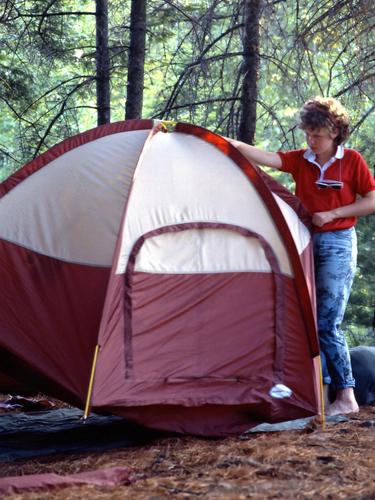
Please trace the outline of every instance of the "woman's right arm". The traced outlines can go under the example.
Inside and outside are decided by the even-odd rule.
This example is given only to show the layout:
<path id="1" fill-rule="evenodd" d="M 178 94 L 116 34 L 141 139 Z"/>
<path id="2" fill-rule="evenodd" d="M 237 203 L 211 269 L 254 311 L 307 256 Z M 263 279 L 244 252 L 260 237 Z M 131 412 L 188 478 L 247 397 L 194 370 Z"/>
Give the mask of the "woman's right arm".
<path id="1" fill-rule="evenodd" d="M 267 166 L 276 169 L 280 169 L 282 165 L 282 162 L 280 157 L 277 153 L 265 151 L 258 148 L 237 140 L 227 138 L 228 141 L 235 147 L 250 161 L 256 164 Z"/>

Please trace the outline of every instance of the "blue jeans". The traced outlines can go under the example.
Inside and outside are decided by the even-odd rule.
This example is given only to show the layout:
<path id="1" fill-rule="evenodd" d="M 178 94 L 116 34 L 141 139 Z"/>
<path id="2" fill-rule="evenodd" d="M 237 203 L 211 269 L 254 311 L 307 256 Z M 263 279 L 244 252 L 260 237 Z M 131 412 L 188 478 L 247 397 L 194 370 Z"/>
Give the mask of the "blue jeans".
<path id="1" fill-rule="evenodd" d="M 340 327 L 343 319 L 355 273 L 357 257 L 357 241 L 355 229 L 351 228 L 331 232 L 315 233 L 313 237 L 317 302 L 317 317 L 323 377 L 323 383 L 331 385 L 336 390 L 355 386 L 355 381 L 353 377 L 349 352 L 345 336 Z"/>

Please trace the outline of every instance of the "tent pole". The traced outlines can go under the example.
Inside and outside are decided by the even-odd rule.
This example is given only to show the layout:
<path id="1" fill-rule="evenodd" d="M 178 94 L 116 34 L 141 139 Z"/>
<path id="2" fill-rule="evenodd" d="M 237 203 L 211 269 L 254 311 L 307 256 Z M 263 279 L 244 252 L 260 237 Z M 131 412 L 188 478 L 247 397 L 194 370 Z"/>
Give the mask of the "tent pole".
<path id="1" fill-rule="evenodd" d="M 88 416 L 92 391 L 93 384 L 95 373 L 98 355 L 100 347 L 97 343 L 95 348 L 93 361 L 91 371 L 90 379 L 89 384 L 86 401 L 84 413 L 83 418 L 83 420 L 86 420 Z"/>
<path id="2" fill-rule="evenodd" d="M 325 409 L 324 396 L 323 381 L 322 368 L 321 359 L 319 355 L 319 373 L 320 389 L 321 409 L 322 429 L 324 432 L 325 430 Z"/>

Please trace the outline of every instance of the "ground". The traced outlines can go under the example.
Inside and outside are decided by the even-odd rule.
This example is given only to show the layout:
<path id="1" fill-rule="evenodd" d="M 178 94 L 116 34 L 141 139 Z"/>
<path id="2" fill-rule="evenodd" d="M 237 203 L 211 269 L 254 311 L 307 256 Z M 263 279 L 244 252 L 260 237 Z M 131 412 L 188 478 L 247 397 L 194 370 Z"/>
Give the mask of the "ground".
<path id="1" fill-rule="evenodd" d="M 360 413 L 351 415 L 347 422 L 327 424 L 324 432 L 319 424 L 303 430 L 261 433 L 215 440 L 184 436 L 159 438 L 144 446 L 107 452 L 42 458 L 0 463 L 0 477 L 52 472 L 63 475 L 112 467 L 130 468 L 132 480 L 131 484 L 112 487 L 99 487 L 90 485 L 60 488 L 12 495 L 5 497 L 18 500 L 29 499 L 55 500 L 80 499 L 157 499 L 169 498 L 182 499 L 199 498 L 236 500 L 245 498 L 258 499 L 341 499 L 366 500 L 375 499 L 375 406 L 361 408 Z"/>

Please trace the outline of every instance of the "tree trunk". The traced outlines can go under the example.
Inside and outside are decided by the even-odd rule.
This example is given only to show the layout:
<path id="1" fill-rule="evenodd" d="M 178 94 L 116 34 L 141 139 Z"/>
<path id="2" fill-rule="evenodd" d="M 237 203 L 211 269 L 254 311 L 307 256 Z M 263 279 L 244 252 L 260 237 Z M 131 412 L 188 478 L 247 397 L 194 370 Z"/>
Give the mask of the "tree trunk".
<path id="1" fill-rule="evenodd" d="M 96 0 L 96 80 L 97 102 L 97 121 L 98 125 L 110 123 L 110 63 L 108 41 L 108 0 Z"/>
<path id="2" fill-rule="evenodd" d="M 130 43 L 128 65 L 127 97 L 126 101 L 125 114 L 126 119 L 142 117 L 143 91 L 144 83 L 144 70 L 145 52 L 146 30 L 146 0 L 132 0 L 131 7 L 130 36 Z"/>
<path id="3" fill-rule="evenodd" d="M 243 70 L 244 74 L 243 79 L 241 101 L 241 115 L 238 138 L 243 141 L 250 144 L 254 144 L 255 139 L 256 121 L 256 110 L 258 90 L 258 76 L 260 56 L 259 55 L 259 28 L 261 0 L 244 0 L 243 4 L 244 10 L 244 24 L 245 24 L 243 44 L 244 53 Z"/>

